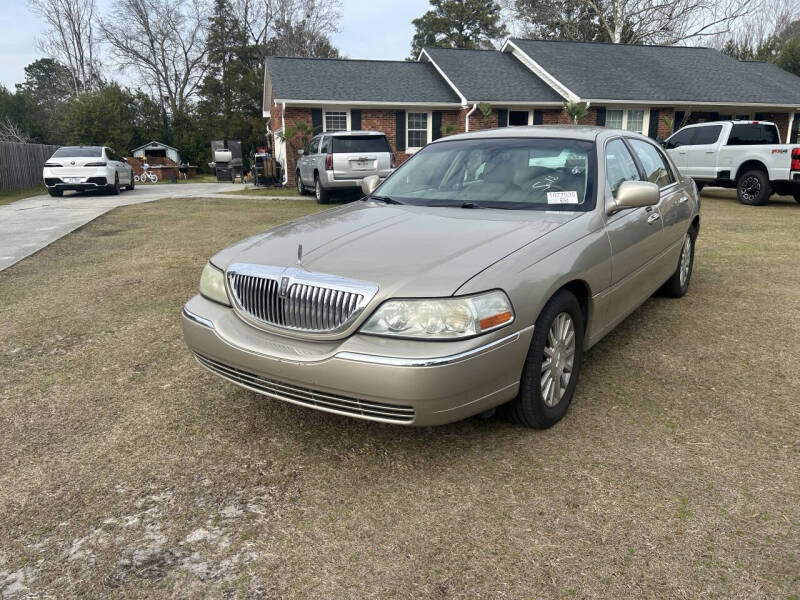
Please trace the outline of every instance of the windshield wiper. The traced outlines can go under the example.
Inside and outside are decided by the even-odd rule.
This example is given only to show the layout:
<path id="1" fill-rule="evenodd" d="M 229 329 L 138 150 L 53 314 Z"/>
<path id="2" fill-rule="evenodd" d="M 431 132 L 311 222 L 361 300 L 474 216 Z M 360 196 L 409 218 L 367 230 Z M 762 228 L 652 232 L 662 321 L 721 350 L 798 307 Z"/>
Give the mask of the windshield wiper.
<path id="1" fill-rule="evenodd" d="M 387 203 L 385 204 L 391 204 L 400 205 L 404 203 L 394 199 L 388 196 L 383 196 L 371 195 L 366 199 L 377 200 Z"/>

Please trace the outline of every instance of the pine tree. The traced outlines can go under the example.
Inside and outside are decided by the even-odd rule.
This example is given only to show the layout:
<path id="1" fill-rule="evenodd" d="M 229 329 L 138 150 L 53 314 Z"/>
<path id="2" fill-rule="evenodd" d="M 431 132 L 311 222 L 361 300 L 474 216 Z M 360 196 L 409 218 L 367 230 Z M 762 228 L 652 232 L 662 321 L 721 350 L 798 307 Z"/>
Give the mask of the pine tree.
<path id="1" fill-rule="evenodd" d="M 415 60 L 421 49 L 426 46 L 454 48 L 492 48 L 492 41 L 501 38 L 507 34 L 506 27 L 500 22 L 501 9 L 498 3 L 493 0 L 431 0 L 432 9 L 420 17 L 411 21 L 416 30 L 412 41 L 411 58 Z"/>

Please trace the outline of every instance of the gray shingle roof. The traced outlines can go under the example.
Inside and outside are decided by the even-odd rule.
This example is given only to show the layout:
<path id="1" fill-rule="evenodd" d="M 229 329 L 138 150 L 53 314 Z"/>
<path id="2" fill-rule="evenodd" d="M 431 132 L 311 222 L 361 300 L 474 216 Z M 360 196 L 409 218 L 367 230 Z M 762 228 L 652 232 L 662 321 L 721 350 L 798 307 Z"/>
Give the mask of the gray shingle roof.
<path id="1" fill-rule="evenodd" d="M 705 48 L 650 46 L 597 43 L 565 42 L 513 39 L 513 43 L 569 89 L 582 98 L 636 101 L 673 101 L 727 103 L 800 104 L 800 78 L 772 66 L 768 69 L 737 61 L 715 50 Z"/>
<path id="2" fill-rule="evenodd" d="M 469 102 L 550 102 L 557 104 L 563 103 L 563 98 L 512 55 L 492 50 L 474 50 L 431 48 L 425 48 L 425 51 Z"/>
<path id="3" fill-rule="evenodd" d="M 385 102 L 407 103 L 446 103 L 461 104 L 458 97 L 430 63 L 394 61 L 268 57 L 267 68 L 276 99 L 322 101 Z"/>

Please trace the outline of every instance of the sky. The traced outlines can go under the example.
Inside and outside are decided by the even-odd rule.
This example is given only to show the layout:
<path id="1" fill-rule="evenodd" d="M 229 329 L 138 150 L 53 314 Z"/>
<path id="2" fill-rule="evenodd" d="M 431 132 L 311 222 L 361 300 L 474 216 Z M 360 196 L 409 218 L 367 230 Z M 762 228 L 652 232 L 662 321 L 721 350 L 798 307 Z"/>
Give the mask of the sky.
<path id="1" fill-rule="evenodd" d="M 411 39 L 413 35 L 412 19 L 421 15 L 430 8 L 428 0 L 343 0 L 342 18 L 339 25 L 340 31 L 332 36 L 332 41 L 344 56 L 351 58 L 395 59 L 402 60 L 409 55 Z M 24 81 L 24 67 L 42 56 L 35 46 L 36 38 L 43 34 L 44 26 L 42 20 L 31 11 L 26 0 L 0 0 L 0 27 L 0 84 L 14 91 L 14 84 Z M 106 5 L 108 0 L 100 0 L 100 6 Z"/>

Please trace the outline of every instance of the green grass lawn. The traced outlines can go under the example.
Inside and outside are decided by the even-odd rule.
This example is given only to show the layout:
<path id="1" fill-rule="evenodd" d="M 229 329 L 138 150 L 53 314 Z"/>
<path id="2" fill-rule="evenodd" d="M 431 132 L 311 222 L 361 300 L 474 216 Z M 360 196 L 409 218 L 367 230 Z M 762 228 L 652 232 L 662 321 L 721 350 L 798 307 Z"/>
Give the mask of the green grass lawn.
<path id="1" fill-rule="evenodd" d="M 327 598 L 542 599 L 697 598 L 796 599 L 800 585 L 800 268 L 800 205 L 779 199 L 764 207 L 746 207 L 721 193 L 704 197 L 692 288 L 684 299 L 651 298 L 586 355 L 575 399 L 564 420 L 548 431 L 533 431 L 496 419 L 474 419 L 436 428 L 411 429 L 338 417 L 259 396 L 208 374 L 195 363 L 181 338 L 180 313 L 183 302 L 196 293 L 201 269 L 209 256 L 243 237 L 321 208 L 309 201 L 241 199 L 161 201 L 117 208 L 0 274 L 0 598 Z"/>
<path id="2" fill-rule="evenodd" d="M 292 187 L 284 187 L 252 188 L 247 188 L 228 193 L 236 195 L 255 196 L 278 197 L 300 197 L 296 189 Z"/>
<path id="3" fill-rule="evenodd" d="M 30 187 L 13 190 L 6 190 L 0 191 L 0 205 L 8 204 L 15 201 L 32 196 L 44 194 L 48 194 L 46 188 L 42 185 L 39 185 Z"/>

